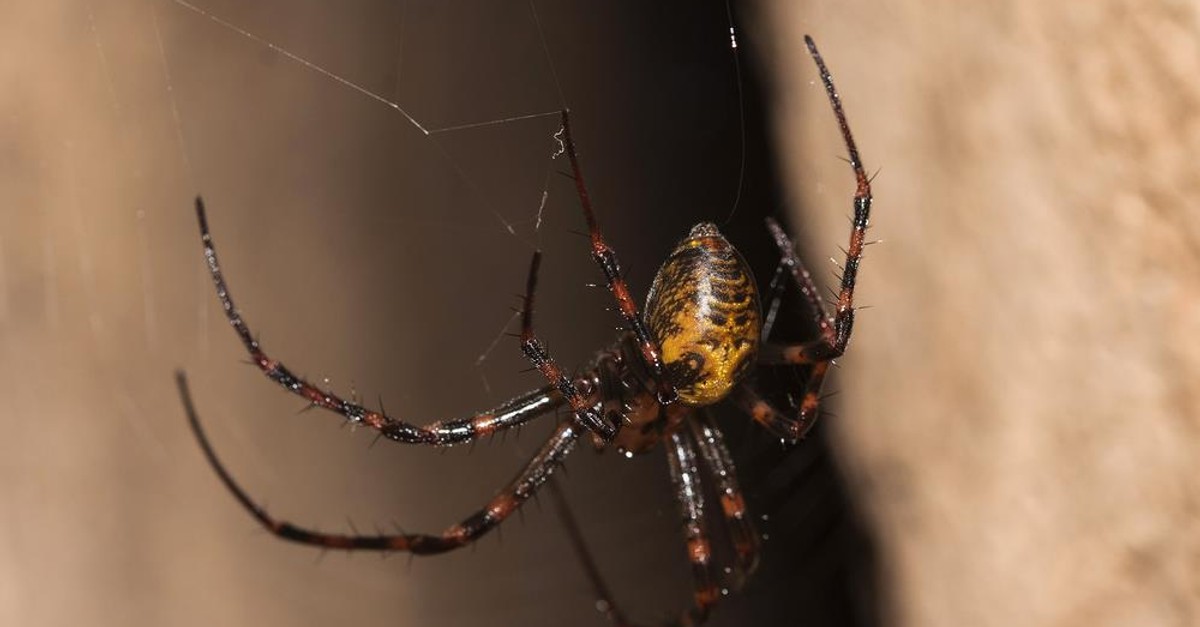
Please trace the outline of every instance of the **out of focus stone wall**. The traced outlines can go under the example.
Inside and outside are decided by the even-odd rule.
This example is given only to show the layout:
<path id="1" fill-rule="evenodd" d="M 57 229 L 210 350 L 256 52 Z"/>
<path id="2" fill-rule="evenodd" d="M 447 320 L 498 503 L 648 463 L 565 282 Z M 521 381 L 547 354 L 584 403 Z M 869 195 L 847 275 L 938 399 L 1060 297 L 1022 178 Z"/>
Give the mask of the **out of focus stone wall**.
<path id="1" fill-rule="evenodd" d="M 1109 0 L 1098 2 L 806 2 L 764 1 L 759 29 L 774 38 L 768 58 L 778 84 L 779 145 L 806 244 L 834 254 L 845 233 L 853 178 L 837 156 L 844 153 L 801 34 L 814 35 L 836 77 L 866 165 L 876 171 L 873 234 L 886 242 L 867 251 L 858 302 L 875 307 L 860 314 L 853 347 L 841 370 L 843 410 L 835 428 L 880 539 L 888 613 L 904 626 L 998 626 L 1193 625 L 1200 621 L 1200 175 L 1200 12 L 1194 3 Z"/>

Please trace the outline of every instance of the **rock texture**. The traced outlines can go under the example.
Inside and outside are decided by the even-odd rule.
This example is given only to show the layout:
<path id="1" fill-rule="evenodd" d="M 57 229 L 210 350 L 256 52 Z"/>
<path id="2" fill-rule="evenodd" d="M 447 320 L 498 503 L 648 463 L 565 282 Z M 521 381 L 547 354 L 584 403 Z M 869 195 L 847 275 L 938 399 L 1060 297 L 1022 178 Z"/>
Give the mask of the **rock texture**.
<path id="1" fill-rule="evenodd" d="M 814 35 L 834 73 L 867 166 L 877 170 L 874 235 L 886 242 L 867 251 L 859 303 L 875 306 L 859 316 L 854 347 L 841 372 L 843 410 L 835 428 L 880 539 L 888 614 L 898 626 L 1190 625 L 1200 621 L 1200 385 L 1200 176 L 1194 163 L 1200 149 L 1200 16 L 1194 3 L 1111 0 L 1090 3 L 804 2 L 763 2 L 760 29 L 774 40 L 768 59 L 777 78 L 779 144 L 804 236 L 811 249 L 833 253 L 844 236 L 853 179 L 837 156 L 844 152 L 800 35 Z"/>

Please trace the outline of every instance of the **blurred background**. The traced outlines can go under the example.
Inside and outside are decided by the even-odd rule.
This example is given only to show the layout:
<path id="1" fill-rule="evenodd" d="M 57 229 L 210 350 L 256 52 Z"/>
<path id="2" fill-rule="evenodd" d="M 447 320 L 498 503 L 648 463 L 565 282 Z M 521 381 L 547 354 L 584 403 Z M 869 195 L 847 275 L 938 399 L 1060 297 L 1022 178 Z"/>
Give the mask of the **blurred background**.
<path id="1" fill-rule="evenodd" d="M 563 365 L 580 364 L 612 339 L 617 322 L 586 249 L 576 196 L 553 153 L 554 116 L 423 135 L 390 101 L 430 130 L 571 108 L 585 173 L 604 227 L 639 295 L 674 242 L 696 221 L 717 220 L 766 284 L 778 261 L 761 218 L 783 216 L 817 277 L 832 284 L 826 259 L 845 243 L 853 182 L 833 119 L 800 36 L 811 32 L 830 63 L 875 187 L 874 246 L 862 267 L 855 341 L 832 382 L 831 415 L 803 445 L 784 451 L 733 414 L 721 417 L 767 543 L 760 573 L 717 609 L 712 625 L 1194 625 L 1200 596 L 1197 354 L 1200 178 L 1190 166 L 1200 144 L 1200 11 L 1186 3 L 1106 0 L 1083 7 L 1033 3 L 734 2 L 741 80 L 729 47 L 729 16 L 723 2 L 538 2 L 492 2 L 67 1 L 0 5 L 0 362 L 6 435 L 0 442 L 0 620 L 7 624 L 592 624 L 605 624 L 553 509 L 534 506 L 471 549 L 435 558 L 324 555 L 268 537 L 221 488 L 187 430 L 171 376 L 183 367 L 213 441 L 235 475 L 279 517 L 329 530 L 439 530 L 483 504 L 538 446 L 551 421 L 502 440 L 443 452 L 385 444 L 312 411 L 252 370 L 220 314 L 201 257 L 191 200 L 201 192 L 234 296 L 269 353 L 309 376 L 417 423 L 469 414 L 541 384 L 504 331 L 533 249 L 545 250 L 537 307 L 540 332 Z M 690 584 L 664 461 L 657 453 L 629 460 L 577 450 L 563 485 L 609 583 L 634 619 L 653 623 L 688 603 Z M 807 313 L 789 298 L 780 337 L 803 337 Z"/>

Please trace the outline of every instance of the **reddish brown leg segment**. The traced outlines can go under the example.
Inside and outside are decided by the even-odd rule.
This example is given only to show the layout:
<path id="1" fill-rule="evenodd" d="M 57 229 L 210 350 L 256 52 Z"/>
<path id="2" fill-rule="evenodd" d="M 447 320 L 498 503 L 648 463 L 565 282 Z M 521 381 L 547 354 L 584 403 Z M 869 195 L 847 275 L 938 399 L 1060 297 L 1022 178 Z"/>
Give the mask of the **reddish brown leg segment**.
<path id="1" fill-rule="evenodd" d="M 783 229 L 775 219 L 768 217 L 765 222 L 781 255 L 782 267 L 790 271 L 794 282 L 804 298 L 815 320 L 822 339 L 832 344 L 835 338 L 833 323 L 825 308 L 825 304 L 810 274 L 800 261 L 796 254 L 794 244 Z"/>
<path id="2" fill-rule="evenodd" d="M 739 485 L 734 464 L 721 432 L 708 412 L 702 412 L 702 418 L 688 421 L 692 436 L 716 484 L 725 526 L 733 543 L 737 559 L 737 576 L 734 586 L 739 587 L 757 565 L 760 546 L 760 540 L 752 521 Z"/>
<path id="3" fill-rule="evenodd" d="M 853 199 L 852 229 L 847 249 L 834 317 L 829 318 L 811 276 L 797 257 L 792 243 L 777 222 L 768 219 L 767 224 L 780 251 L 784 265 L 790 268 L 793 280 L 813 311 L 821 336 L 814 341 L 784 346 L 765 344 L 760 353 L 760 363 L 781 363 L 811 366 L 811 372 L 796 417 L 785 416 L 753 390 L 749 383 L 743 383 L 735 393 L 734 400 L 770 431 L 789 441 L 800 439 L 812 426 L 818 415 L 821 388 L 832 360 L 844 354 L 851 335 L 854 320 L 853 293 L 863 252 L 872 199 L 869 180 L 864 169 L 831 75 L 811 37 L 806 36 L 805 41 L 818 69 L 849 155 L 849 162 L 856 180 L 856 189 Z"/>
<path id="4" fill-rule="evenodd" d="M 796 256 L 791 242 L 775 221 L 768 221 L 768 225 L 786 263 L 791 269 L 795 282 L 817 315 L 822 337 L 820 341 L 767 353 L 766 357 L 797 364 L 813 363 L 842 356 L 849 341 L 854 321 L 853 293 L 863 252 L 872 199 L 869 179 L 865 172 L 832 77 L 811 37 L 806 36 L 805 40 L 810 53 L 818 67 L 819 72 L 849 155 L 849 163 L 856 179 L 856 189 L 853 199 L 852 229 L 845 257 L 835 313 L 832 320 L 828 318 L 810 275 Z"/>
<path id="5" fill-rule="evenodd" d="M 792 416 L 787 415 L 758 393 L 749 382 L 744 382 L 731 394 L 731 399 L 758 423 L 773 434 L 788 442 L 793 443 L 803 438 L 815 423 L 819 415 L 820 392 L 831 361 L 826 361 L 814 365 L 805 386 L 805 391 L 799 407 Z"/>
<path id="6" fill-rule="evenodd" d="M 846 252 L 841 284 L 833 323 L 835 335 L 833 342 L 835 355 L 842 355 L 849 340 L 854 318 L 853 292 L 865 242 L 866 231 L 869 226 L 869 217 L 872 198 L 869 179 L 865 172 L 832 77 L 812 38 L 806 35 L 805 40 L 810 53 L 818 67 L 831 105 L 838 123 L 849 157 L 849 162 L 856 179 L 856 189 L 853 199 L 853 210 L 852 231 Z"/>
<path id="7" fill-rule="evenodd" d="M 251 499 L 221 463 L 202 428 L 183 373 L 179 371 L 176 376 L 178 389 L 191 427 L 208 462 L 226 487 L 244 508 L 266 529 L 275 536 L 297 543 L 333 549 L 406 552 L 423 555 L 446 552 L 469 544 L 500 524 L 534 494 L 573 448 L 582 430 L 574 422 L 563 422 L 522 471 L 483 508 L 439 534 L 406 534 L 353 535 L 326 533 L 299 526 L 273 517 L 260 505 Z"/>
<path id="8" fill-rule="evenodd" d="M 715 564 L 705 517 L 705 500 L 695 450 L 686 433 L 676 430 L 666 441 L 668 462 L 671 478 L 682 515 L 682 527 L 689 561 L 692 567 L 695 593 L 692 606 L 664 625 L 687 627 L 704 623 L 712 608 L 726 592 L 720 588 L 718 571 Z M 633 625 L 616 603 L 597 566 L 566 500 L 552 484 L 550 490 L 555 499 L 557 510 L 579 559 L 607 618 L 618 627 L 629 627 Z M 701 450 L 704 455 L 712 454 L 715 462 L 710 461 L 714 475 L 728 460 L 728 454 L 718 436 L 709 442 L 714 448 Z M 728 512 L 738 508 L 727 508 L 725 495 L 733 495 L 734 499 L 741 501 L 735 478 L 729 483 L 721 483 L 723 508 Z M 696 434 L 703 434 L 708 427 L 700 427 Z M 729 492 L 723 491 L 726 485 L 732 486 Z M 738 520 L 749 520 L 743 516 Z M 751 526 L 748 533 L 754 533 Z"/>
<path id="9" fill-rule="evenodd" d="M 561 114 L 563 127 L 563 144 L 570 162 L 577 191 L 588 227 L 592 246 L 592 256 L 605 275 L 608 288 L 616 299 L 620 313 L 628 329 L 635 335 L 641 349 L 642 356 L 656 383 L 656 396 L 661 404 L 673 403 L 677 397 L 673 384 L 666 378 L 663 366 L 660 346 L 650 335 L 621 272 L 616 252 L 607 244 L 599 227 L 582 174 L 571 131 L 568 111 L 564 109 Z"/>
<path id="10" fill-rule="evenodd" d="M 694 604 L 677 619 L 679 625 L 695 625 L 705 621 L 711 609 L 718 601 L 722 595 L 705 518 L 705 500 L 694 448 L 681 432 L 674 432 L 666 442 L 670 474 L 682 512 L 682 523 L 688 558 L 692 566 L 694 586 Z"/>

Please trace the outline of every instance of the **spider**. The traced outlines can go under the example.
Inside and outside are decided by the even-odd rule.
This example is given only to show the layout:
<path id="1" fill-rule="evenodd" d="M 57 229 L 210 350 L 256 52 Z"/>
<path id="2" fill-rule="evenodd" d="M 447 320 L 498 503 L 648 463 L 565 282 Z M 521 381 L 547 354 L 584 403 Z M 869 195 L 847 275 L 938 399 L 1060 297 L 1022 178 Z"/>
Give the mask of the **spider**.
<path id="1" fill-rule="evenodd" d="M 698 224 L 679 242 L 656 274 L 642 314 L 633 300 L 616 255 L 603 236 L 585 186 L 566 109 L 558 137 L 567 156 L 590 237 L 592 256 L 602 271 L 625 325 L 617 340 L 571 376 L 559 366 L 534 331 L 533 306 L 541 253 L 533 253 L 521 310 L 520 350 L 548 382 L 545 386 L 470 417 L 416 425 L 348 401 L 310 383 L 264 352 L 232 299 L 215 250 L 202 199 L 195 200 L 205 258 L 224 312 L 252 359 L 267 377 L 311 403 L 378 431 L 384 437 L 401 443 L 446 446 L 476 440 L 566 408 L 572 417 L 560 423 L 525 467 L 481 509 L 438 534 L 404 533 L 371 535 L 323 533 L 275 518 L 249 496 L 220 461 L 201 426 L 182 372 L 176 378 L 189 423 L 210 466 L 239 503 L 271 534 L 296 543 L 338 549 L 437 554 L 469 545 L 505 520 L 536 492 L 586 433 L 598 450 L 613 446 L 627 455 L 645 453 L 663 443 L 676 496 L 681 506 L 683 532 L 694 581 L 694 602 L 677 616 L 675 625 L 702 623 L 725 591 L 710 541 L 703 481 L 715 481 L 721 519 L 731 543 L 739 582 L 756 567 L 760 542 L 750 518 L 724 438 L 705 408 L 729 400 L 769 432 L 793 444 L 803 438 L 817 417 L 822 385 L 832 360 L 845 352 L 854 320 L 853 292 L 865 242 L 871 199 L 870 187 L 831 76 L 813 40 L 806 35 L 805 41 L 819 72 L 843 138 L 857 185 L 853 200 L 852 228 L 834 314 L 828 314 L 809 273 L 801 264 L 787 235 L 773 219 L 766 223 L 779 250 L 782 264 L 812 311 L 820 335 L 815 340 L 787 345 L 767 343 L 756 285 L 747 263 L 711 222 Z M 756 388 L 754 365 L 804 366 L 809 373 L 799 407 L 780 408 Z M 626 624 L 623 614 L 610 605 L 608 615 L 615 623 Z M 591 577 L 602 597 L 608 596 L 596 575 Z"/>

